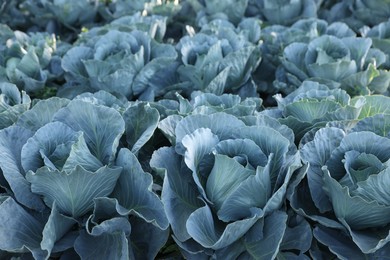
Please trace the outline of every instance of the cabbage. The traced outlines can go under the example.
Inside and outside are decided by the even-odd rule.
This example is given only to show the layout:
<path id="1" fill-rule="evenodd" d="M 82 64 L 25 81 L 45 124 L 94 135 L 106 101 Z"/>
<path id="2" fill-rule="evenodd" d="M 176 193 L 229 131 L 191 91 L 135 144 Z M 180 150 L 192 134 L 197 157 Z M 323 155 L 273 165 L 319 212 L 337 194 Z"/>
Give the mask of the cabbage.
<path id="1" fill-rule="evenodd" d="M 323 127 L 328 123 L 334 124 L 340 122 L 344 124 L 357 120 L 362 110 L 364 103 L 363 101 L 352 104 L 350 96 L 344 90 L 338 89 L 330 89 L 325 85 L 319 84 L 316 82 L 304 81 L 299 88 L 283 98 L 280 94 L 274 95 L 278 105 L 278 109 L 282 115 L 278 121 L 288 126 L 294 131 L 296 142 L 305 142 L 313 136 L 315 132 Z"/>
<path id="2" fill-rule="evenodd" d="M 390 254 L 390 196 L 388 190 L 390 155 L 390 123 L 389 0 L 245 0 L 241 1 L 189 0 L 2 0 L 0 9 L 0 259 L 303 259 L 386 259 Z"/>
<path id="3" fill-rule="evenodd" d="M 159 125 L 162 131 L 175 134 L 170 139 L 174 141 L 175 146 L 162 148 L 154 152 L 150 163 L 153 168 L 165 173 L 162 195 L 162 199 L 177 243 L 188 258 L 202 255 L 229 256 L 234 258 L 238 256 L 255 256 L 266 255 L 273 258 L 278 254 L 286 229 L 287 214 L 281 210 L 287 186 L 295 170 L 301 166 L 295 145 L 293 131 L 268 117 L 256 117 L 246 118 L 248 125 L 231 115 L 221 112 L 206 114 L 191 114 L 182 119 L 172 116 L 162 120 L 170 122 Z M 172 125 L 172 118 L 176 118 L 176 123 Z M 261 229 L 266 222 L 268 227 Z M 274 228 L 279 231 L 272 234 Z"/>
<path id="4" fill-rule="evenodd" d="M 286 0 L 282 1 L 262 0 L 257 0 L 256 3 L 259 7 L 258 7 L 262 16 L 265 20 L 271 24 L 290 25 L 298 20 L 307 18 L 316 17 L 317 9 L 320 1 L 316 0 Z"/>
<path id="5" fill-rule="evenodd" d="M 316 81 L 323 82 L 332 87 L 340 87 L 345 89 L 352 95 L 376 93 L 385 93 L 389 86 L 389 79 L 390 75 L 388 71 L 377 69 L 381 64 L 385 62 L 385 54 L 375 49 L 371 49 L 372 42 L 370 38 L 347 37 L 340 39 L 330 35 L 323 35 L 313 40 L 309 43 L 293 43 L 287 46 L 284 50 L 282 60 L 282 65 L 276 75 L 279 80 L 296 86 L 306 79 L 311 79 Z"/>
<path id="6" fill-rule="evenodd" d="M 227 92 L 237 93 L 244 97 L 256 96 L 256 87 L 252 81 L 251 75 L 257 67 L 261 60 L 259 42 L 261 31 L 259 21 L 254 19 L 243 20 L 237 27 L 232 24 L 224 20 L 215 20 L 203 26 L 199 33 L 192 36 L 184 36 L 180 41 L 177 46 L 178 51 L 181 55 L 182 64 L 178 69 L 180 84 L 184 93 L 188 96 L 195 90 L 200 90 L 207 93 L 220 94 Z"/>
<path id="7" fill-rule="evenodd" d="M 12 32 L 8 27 L 2 27 L 1 29 L 4 33 L 0 40 L 5 45 L 0 50 L 0 79 L 17 85 L 20 90 L 24 90 L 28 93 L 36 93 L 43 90 L 46 85 L 49 85 L 52 78 L 61 76 L 62 70 L 61 68 L 56 67 L 57 57 L 56 53 L 57 43 L 53 35 L 50 35 L 46 33 L 34 33 L 26 34 L 20 31 Z"/>
<path id="8" fill-rule="evenodd" d="M 1 185 L 7 189 L 8 193 L 2 195 L 0 210 L 1 218 L 9 220 L 0 224 L 1 229 L 0 249 L 15 253 L 31 253 L 36 259 L 46 259 L 52 254 L 72 248 L 81 258 L 88 257 L 93 249 L 97 257 L 102 256 L 112 258 L 133 258 L 140 255 L 149 255 L 152 259 L 165 243 L 168 235 L 168 222 L 160 199 L 152 190 L 152 176 L 143 170 L 136 156 L 127 147 L 119 147 L 119 140 L 125 132 L 134 153 L 141 148 L 154 130 L 152 122 L 143 120 L 145 130 L 134 124 L 134 115 L 139 108 L 132 106 L 127 108 L 122 116 L 116 109 L 87 101 L 86 97 L 79 97 L 72 101 L 55 97 L 37 103 L 29 110 L 19 116 L 16 124 L 0 130 L 0 152 L 5 155 L 0 163 L 2 174 Z M 101 93 L 94 98 L 108 103 L 110 96 Z M 158 113 L 156 109 L 144 111 L 153 119 Z M 147 249 L 137 249 L 146 242 L 150 245 Z M 106 250 L 109 246 L 118 250 Z M 138 236 L 141 231 L 144 235 Z M 105 118 L 110 120 L 99 120 Z"/>
<path id="9" fill-rule="evenodd" d="M 22 90 L 21 94 L 15 84 L 4 82 L 0 84 L 0 129 L 2 129 L 12 125 L 17 121 L 19 116 L 30 108 L 31 101 L 30 97 Z"/>
<path id="10" fill-rule="evenodd" d="M 314 237 L 323 244 L 327 245 L 339 258 L 347 258 L 352 255 L 361 257 L 365 255 L 382 255 L 388 253 L 388 230 L 389 222 L 387 217 L 389 204 L 384 186 L 388 172 L 389 158 L 386 148 L 390 143 L 389 113 L 386 109 L 369 112 L 372 104 L 380 101 L 380 97 L 368 97 L 362 112 L 364 117 L 353 127 L 346 131 L 336 127 L 326 127 L 317 131 L 313 140 L 305 143 L 300 151 L 303 162 L 310 164 L 305 178 L 293 185 L 294 189 L 290 196 L 291 206 L 319 224 L 314 230 Z M 302 203 L 303 196 L 312 199 L 313 203 Z"/>
<path id="11" fill-rule="evenodd" d="M 136 30 L 129 32 L 114 29 L 95 35 L 93 34 L 78 46 L 72 47 L 64 56 L 62 60 L 62 66 L 65 71 L 65 75 L 68 85 L 61 90 L 61 96 L 66 96 L 73 97 L 86 91 L 93 92 L 104 90 L 110 93 L 122 95 L 130 99 L 137 97 L 146 100 L 152 100 L 157 96 L 164 94 L 163 89 L 166 85 L 165 80 L 169 82 L 169 77 L 165 74 L 173 74 L 176 65 L 175 61 L 177 54 L 174 48 L 170 45 L 159 43 L 152 39 L 147 33 Z"/>

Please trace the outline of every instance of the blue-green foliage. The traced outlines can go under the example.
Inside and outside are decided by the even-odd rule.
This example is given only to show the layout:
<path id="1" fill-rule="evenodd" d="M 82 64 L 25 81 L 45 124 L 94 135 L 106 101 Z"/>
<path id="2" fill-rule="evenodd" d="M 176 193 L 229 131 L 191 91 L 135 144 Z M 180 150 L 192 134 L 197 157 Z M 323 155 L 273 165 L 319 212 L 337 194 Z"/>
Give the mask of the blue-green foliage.
<path id="1" fill-rule="evenodd" d="M 321 1 L 322 0 L 306 0 L 292 1 L 286 0 L 282 1 L 262 0 L 257 0 L 253 2 L 258 6 L 262 19 L 272 24 L 289 25 L 300 19 L 316 17 L 317 15 L 317 10 Z"/>
<path id="2" fill-rule="evenodd" d="M 390 0 L 241 0 L 70 0 L 3 0 L 0 4 L 0 259 L 335 259 L 387 259 L 390 254 L 390 89 Z"/>
<path id="3" fill-rule="evenodd" d="M 329 11 L 324 11 L 324 16 L 329 20 L 341 20 L 346 22 L 349 26 L 355 30 L 358 30 L 364 26 L 374 26 L 389 19 L 390 9 L 389 5 L 387 0 L 372 1 L 366 0 L 350 0 L 346 1 L 338 1 L 331 7 Z"/>
<path id="4" fill-rule="evenodd" d="M 287 214 L 281 210 L 284 206 L 284 199 L 288 184 L 294 173 L 301 165 L 294 142 L 294 136 L 292 131 L 271 118 L 251 113 L 244 117 L 247 124 L 232 115 L 220 112 L 209 114 L 194 114 L 184 117 L 170 116 L 162 121 L 160 127 L 174 142 L 172 147 L 164 147 L 154 152 L 150 165 L 158 171 L 163 171 L 165 175 L 162 197 L 167 215 L 172 227 L 175 239 L 188 257 L 196 257 L 194 255 L 215 256 L 228 254 L 232 257 L 245 256 L 262 257 L 274 257 L 278 254 L 286 229 Z M 278 228 L 277 237 L 268 240 L 273 225 Z M 308 245 L 312 239 L 308 235 Z M 264 223 L 269 223 L 263 229 Z M 301 249 L 296 247 L 287 249 Z"/>
<path id="5" fill-rule="evenodd" d="M 261 32 L 259 20 L 253 19 L 245 19 L 240 22 L 237 27 L 225 20 L 221 20 L 217 19 L 203 25 L 200 31 L 192 35 L 184 36 L 180 41 L 176 47 L 178 50 L 182 64 L 178 69 L 181 87 L 185 94 L 189 95 L 193 90 L 200 90 L 207 93 L 212 93 L 220 95 L 226 92 L 230 92 L 237 93 L 244 97 L 255 96 L 256 89 L 251 76 L 258 66 L 261 60 L 259 43 Z"/>
<path id="6" fill-rule="evenodd" d="M 125 133 L 131 147 L 136 153 L 150 137 L 156 126 L 153 120 L 144 122 L 142 127 L 130 123 L 139 106 L 129 106 L 123 116 L 115 109 L 98 103 L 107 103 L 115 97 L 102 94 L 95 96 L 95 102 L 88 102 L 86 97 L 77 98 L 72 101 L 66 99 L 54 98 L 40 101 L 19 117 L 15 124 L 0 131 L 1 139 L 0 151 L 3 157 L 0 163 L 2 174 L 1 186 L 7 191 L 3 194 L 0 214 L 5 221 L 1 224 L 1 232 L 0 249 L 14 253 L 24 253 L 31 252 L 36 259 L 47 259 L 50 255 L 67 250 L 74 250 L 81 258 L 90 257 L 92 251 L 99 257 L 114 259 L 131 258 L 145 254 L 153 258 L 166 241 L 168 233 L 168 222 L 160 199 L 152 190 L 152 176 L 143 170 L 136 156 L 124 144 L 120 145 L 120 139 Z M 149 235 L 147 248 L 144 247 L 146 237 L 132 236 L 132 230 L 142 230 Z M 154 118 L 158 114 L 157 110 L 146 110 L 144 116 Z M 140 247 L 147 251 L 139 252 Z"/>
<path id="7" fill-rule="evenodd" d="M 309 79 L 324 83 L 331 87 L 336 86 L 346 90 L 352 95 L 358 95 L 376 93 L 384 93 L 388 91 L 390 80 L 390 76 L 389 71 L 378 69 L 386 60 L 385 54 L 377 49 L 372 49 L 372 40 L 369 38 L 348 37 L 340 38 L 330 35 L 323 35 L 307 43 L 292 43 L 284 49 L 283 56 L 281 60 L 282 64 L 277 79 L 285 83 L 298 86 L 304 80 Z"/>
<path id="8" fill-rule="evenodd" d="M 294 131 L 296 142 L 307 142 L 314 134 L 317 130 L 325 126 L 329 123 L 334 124 L 338 123 L 345 124 L 351 123 L 358 118 L 365 102 L 363 99 L 357 101 L 352 104 L 350 96 L 342 89 L 330 89 L 325 85 L 310 81 L 304 81 L 298 89 L 283 97 L 279 94 L 274 96 L 278 104 L 278 108 L 276 110 L 278 114 L 278 120 L 282 123 L 288 126 Z"/>
<path id="9" fill-rule="evenodd" d="M 333 249 L 332 252 L 347 259 L 347 254 L 354 252 L 361 257 L 365 254 L 378 254 L 388 252 L 386 245 L 389 239 L 388 234 L 388 222 L 389 206 L 388 193 L 385 188 L 389 171 L 388 167 L 389 155 L 386 151 L 390 144 L 387 130 L 382 132 L 382 136 L 372 132 L 377 128 L 388 129 L 388 116 L 386 116 L 380 124 L 371 127 L 372 131 L 359 125 L 347 132 L 335 127 L 327 127 L 319 130 L 312 141 L 305 144 L 301 150 L 302 159 L 310 165 L 307 175 L 306 189 L 301 186 L 297 186 L 291 198 L 292 207 L 301 211 L 309 217 L 320 224 L 316 237 L 322 243 Z M 344 246 L 339 248 L 332 248 L 335 243 L 330 237 L 336 230 L 344 236 L 345 242 Z M 300 199 L 307 190 L 307 196 L 313 199 L 313 205 L 304 205 Z M 364 121 L 369 119 L 363 119 L 360 124 L 365 124 Z"/>
<path id="10" fill-rule="evenodd" d="M 9 82 L 15 84 L 20 90 L 24 90 L 29 93 L 35 93 L 41 90 L 53 80 L 57 77 L 61 77 L 62 70 L 59 66 L 60 59 L 56 53 L 57 43 L 53 35 L 45 33 L 34 33 L 26 34 L 20 31 L 13 32 L 10 28 L 5 25 L 0 26 L 2 32 L 0 35 L 0 42 L 2 46 L 0 49 L 0 82 Z"/>
<path id="11" fill-rule="evenodd" d="M 21 114 L 29 109 L 31 101 L 30 97 L 23 91 L 21 93 L 18 89 L 16 85 L 6 82 L 2 82 L 4 83 L 0 83 L 0 129 L 6 128 L 6 127 L 10 126 L 16 122 Z"/>
<path id="12" fill-rule="evenodd" d="M 102 28 L 99 30 L 92 30 L 81 37 L 80 41 L 65 54 L 62 60 L 62 67 L 64 68 L 67 85 L 61 90 L 62 96 L 73 97 L 84 92 L 94 92 L 102 90 L 131 99 L 138 97 L 145 100 L 154 100 L 155 97 L 165 94 L 164 88 L 170 82 L 170 78 L 174 78 L 173 72 L 177 66 L 175 61 L 177 54 L 173 46 L 167 44 L 159 43 L 150 36 L 149 32 L 155 36 L 156 32 L 147 29 L 146 32 L 124 26 L 119 26 L 123 23 L 126 24 L 126 19 L 121 18 L 120 22 L 112 23 L 112 27 Z M 156 25 L 155 20 L 150 20 L 149 22 Z M 163 24 L 161 29 L 165 30 Z"/>
<path id="13" fill-rule="evenodd" d="M 300 19 L 289 27 L 278 25 L 273 25 L 265 27 L 262 31 L 261 39 L 263 40 L 262 49 L 262 55 L 264 62 L 261 63 L 257 72 L 254 76 L 257 84 L 259 84 L 261 91 L 266 93 L 273 94 L 280 92 L 288 94 L 289 93 L 302 83 L 288 74 L 286 75 L 284 69 L 281 65 L 283 61 L 282 57 L 285 49 L 287 46 L 293 43 L 308 43 L 317 38 L 323 35 L 331 35 L 339 38 L 356 36 L 356 33 L 351 30 L 345 23 L 339 22 L 328 23 L 327 21 L 315 18 Z"/>

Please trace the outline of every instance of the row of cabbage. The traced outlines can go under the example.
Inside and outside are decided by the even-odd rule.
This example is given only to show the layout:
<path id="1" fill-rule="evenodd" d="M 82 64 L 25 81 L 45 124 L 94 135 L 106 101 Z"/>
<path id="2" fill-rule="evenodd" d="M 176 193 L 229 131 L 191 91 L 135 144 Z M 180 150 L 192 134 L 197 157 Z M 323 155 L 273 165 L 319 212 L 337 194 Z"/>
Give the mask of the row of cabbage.
<path id="1" fill-rule="evenodd" d="M 334 88 L 345 89 L 350 95 L 387 94 L 390 81 L 389 67 L 390 33 L 390 21 L 384 21 L 372 27 L 365 26 L 356 31 L 343 22 L 330 22 L 316 18 L 301 19 L 289 26 L 267 24 L 256 17 L 244 17 L 235 22 L 219 13 L 215 17 L 204 14 L 194 26 L 170 21 L 176 16 L 149 15 L 138 12 L 130 16 L 123 16 L 104 25 L 85 29 L 78 36 L 76 41 L 67 41 L 47 32 L 26 33 L 12 29 L 5 24 L 1 25 L 0 44 L 0 80 L 16 84 L 18 88 L 38 98 L 47 97 L 54 94 L 63 97 L 72 98 L 84 92 L 94 92 L 102 90 L 134 100 L 154 101 L 163 98 L 174 98 L 177 91 L 188 99 L 193 91 L 200 90 L 204 92 L 217 94 L 228 93 L 238 94 L 243 98 L 261 95 L 267 105 L 276 105 L 271 96 L 277 93 L 288 94 L 299 86 L 305 80 L 310 79 Z M 178 24 L 183 28 L 179 38 L 170 37 L 168 33 L 173 26 Z"/>
<path id="2" fill-rule="evenodd" d="M 0 9 L 0 71 L 0 220 L 0 258 L 69 259 L 153 259 L 157 258 L 220 259 L 381 259 L 390 255 L 390 194 L 387 187 L 390 176 L 390 71 L 390 36 L 389 5 L 384 1 L 239 1 L 170 1 L 29 1 L 6 0 Z"/>
<path id="3" fill-rule="evenodd" d="M 47 260 L 49 256 L 64 259 L 149 259 L 180 254 L 188 258 L 261 259 L 309 259 L 327 259 L 335 255 L 343 259 L 383 258 L 389 254 L 389 195 L 388 191 L 390 134 L 390 98 L 382 95 L 360 96 L 352 99 L 343 89 L 332 89 L 312 81 L 306 81 L 298 89 L 285 97 L 277 96 L 278 107 L 263 110 L 261 98 L 241 99 L 238 95 L 195 92 L 190 101 L 180 96 L 178 101 L 164 99 L 157 102 L 124 101 L 104 91 L 82 94 L 71 100 L 57 97 L 41 100 L 33 104 L 26 94 L 21 95 L 16 86 L 9 83 L 1 83 L 3 113 L 0 141 L 2 179 L 0 238 L 1 257 L 21 256 Z"/>
<path id="4" fill-rule="evenodd" d="M 115 19 L 140 12 L 166 16 L 175 25 L 171 35 L 178 33 L 177 28 L 186 25 L 199 25 L 210 19 L 223 18 L 237 24 L 245 17 L 256 17 L 269 24 L 276 24 L 290 26 L 298 20 L 308 18 L 320 18 L 332 22 L 339 21 L 346 22 L 353 30 L 358 30 L 365 26 L 371 27 L 387 20 L 390 14 L 390 8 L 386 0 L 378 0 L 374 1 L 364 0 L 282 0 L 275 1 L 269 0 L 243 0 L 238 2 L 231 0 L 222 1 L 210 0 L 79 0 L 64 1 L 60 0 L 4 0 L 0 7 L 1 22 L 8 24 L 13 28 L 17 28 L 25 32 L 46 31 L 63 36 L 67 39 L 75 39 L 74 33 L 84 26 L 92 27 L 110 22 Z"/>

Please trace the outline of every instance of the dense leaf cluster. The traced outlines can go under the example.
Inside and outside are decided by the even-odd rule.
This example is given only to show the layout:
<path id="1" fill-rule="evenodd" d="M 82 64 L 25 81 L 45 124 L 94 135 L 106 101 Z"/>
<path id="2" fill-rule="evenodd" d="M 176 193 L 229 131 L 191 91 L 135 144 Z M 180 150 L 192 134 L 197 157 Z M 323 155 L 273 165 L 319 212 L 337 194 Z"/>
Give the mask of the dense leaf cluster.
<path id="1" fill-rule="evenodd" d="M 390 5 L 388 1 L 350 0 L 241 0 L 109 0 L 4 0 L 0 8 L 0 259 L 267 259 L 381 259 L 390 255 L 390 57 Z"/>

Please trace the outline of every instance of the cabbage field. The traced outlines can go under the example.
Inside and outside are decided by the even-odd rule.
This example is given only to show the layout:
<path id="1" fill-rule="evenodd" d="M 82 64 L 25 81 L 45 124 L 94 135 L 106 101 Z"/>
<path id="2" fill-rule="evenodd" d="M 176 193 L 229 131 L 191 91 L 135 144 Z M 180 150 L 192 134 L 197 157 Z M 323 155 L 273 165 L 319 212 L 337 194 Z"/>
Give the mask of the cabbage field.
<path id="1" fill-rule="evenodd" d="M 390 259 L 390 0 L 63 0 L 0 0 L 0 259 L 89 259 L 93 260 L 136 259 L 276 259 L 280 260 L 331 259 Z"/>

